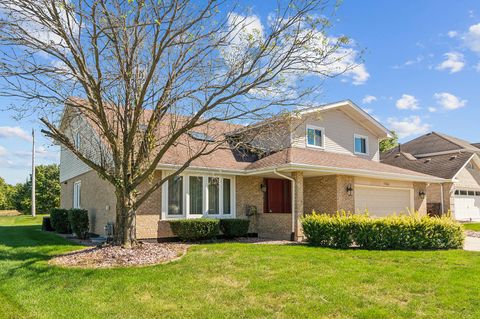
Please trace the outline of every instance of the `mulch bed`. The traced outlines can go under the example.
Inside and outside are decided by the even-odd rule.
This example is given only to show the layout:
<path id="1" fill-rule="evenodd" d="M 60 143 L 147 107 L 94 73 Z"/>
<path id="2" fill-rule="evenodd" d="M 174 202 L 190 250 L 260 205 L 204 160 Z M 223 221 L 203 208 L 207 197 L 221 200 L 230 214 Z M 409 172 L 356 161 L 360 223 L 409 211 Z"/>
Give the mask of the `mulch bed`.
<path id="1" fill-rule="evenodd" d="M 106 245 L 97 247 L 89 248 L 57 256 L 50 260 L 50 264 L 66 267 L 89 268 L 108 268 L 119 267 L 146 266 L 169 262 L 181 258 L 186 252 L 189 245 L 180 243 L 153 243 L 141 242 L 138 246 L 128 249 L 117 246 Z"/>

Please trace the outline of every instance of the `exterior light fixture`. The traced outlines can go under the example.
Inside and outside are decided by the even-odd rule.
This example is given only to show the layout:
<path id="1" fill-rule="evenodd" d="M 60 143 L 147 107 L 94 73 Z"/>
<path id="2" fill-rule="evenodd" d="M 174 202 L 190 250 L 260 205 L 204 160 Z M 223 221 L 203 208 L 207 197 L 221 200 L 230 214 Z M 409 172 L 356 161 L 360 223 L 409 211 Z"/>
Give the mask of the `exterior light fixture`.
<path id="1" fill-rule="evenodd" d="M 352 196 L 353 192 L 353 188 L 351 184 L 348 184 L 346 188 L 346 193 L 347 191 L 348 196 Z"/>
<path id="2" fill-rule="evenodd" d="M 260 186 L 261 191 L 265 193 L 267 190 L 267 186 L 266 185 L 262 183 Z"/>
<path id="3" fill-rule="evenodd" d="M 422 190 L 420 190 L 418 195 L 419 195 L 420 198 L 424 199 L 426 195 L 424 191 Z"/>

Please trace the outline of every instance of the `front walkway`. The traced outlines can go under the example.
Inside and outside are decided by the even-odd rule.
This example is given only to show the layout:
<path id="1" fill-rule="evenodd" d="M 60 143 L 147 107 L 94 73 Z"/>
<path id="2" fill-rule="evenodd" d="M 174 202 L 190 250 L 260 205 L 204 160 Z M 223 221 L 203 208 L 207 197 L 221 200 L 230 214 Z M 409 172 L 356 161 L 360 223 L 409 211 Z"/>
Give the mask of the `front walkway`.
<path id="1" fill-rule="evenodd" d="M 479 237 L 475 237 L 467 236 L 465 239 L 464 250 L 469 251 L 480 251 L 480 239 Z"/>

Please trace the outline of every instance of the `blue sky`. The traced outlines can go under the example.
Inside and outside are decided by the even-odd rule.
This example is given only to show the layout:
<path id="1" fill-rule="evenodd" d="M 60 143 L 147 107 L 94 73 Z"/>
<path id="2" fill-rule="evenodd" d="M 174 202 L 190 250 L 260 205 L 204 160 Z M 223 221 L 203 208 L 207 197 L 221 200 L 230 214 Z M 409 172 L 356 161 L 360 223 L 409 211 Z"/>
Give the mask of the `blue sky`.
<path id="1" fill-rule="evenodd" d="M 386 126 L 399 132 L 403 142 L 431 130 L 445 133 L 475 142 L 480 142 L 480 130 L 478 126 L 480 115 L 479 81 L 480 77 L 480 1 L 468 1 L 424 0 L 420 1 L 380 0 L 346 0 L 340 8 L 335 19 L 331 36 L 346 35 L 355 41 L 357 50 L 365 49 L 363 56 L 365 70 L 360 70 L 355 74 L 364 80 L 354 82 L 347 76 L 328 81 L 324 85 L 320 103 L 349 99 L 366 109 Z M 44 164 L 59 161 L 58 148 L 42 137 L 39 131 L 41 126 L 34 117 L 15 121 L 13 112 L 0 112 L 0 175 L 10 183 L 23 182 L 29 175 L 30 130 L 35 127 L 38 136 L 37 163 Z M 251 1 L 252 11 L 264 24 L 276 1 Z M 0 98 L 0 106 L 4 107 L 13 102 L 5 98 Z"/>

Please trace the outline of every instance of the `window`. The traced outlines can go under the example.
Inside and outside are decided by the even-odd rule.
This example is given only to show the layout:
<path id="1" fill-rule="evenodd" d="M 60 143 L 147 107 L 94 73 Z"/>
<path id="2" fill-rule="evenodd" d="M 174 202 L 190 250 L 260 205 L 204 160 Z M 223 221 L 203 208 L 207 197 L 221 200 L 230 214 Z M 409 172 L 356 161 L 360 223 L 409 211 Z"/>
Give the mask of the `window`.
<path id="1" fill-rule="evenodd" d="M 324 129 L 322 128 L 309 125 L 307 125 L 306 134 L 307 146 L 321 148 L 325 147 L 324 146 Z"/>
<path id="2" fill-rule="evenodd" d="M 467 195 L 467 191 L 465 190 L 460 190 L 460 195 Z"/>
<path id="3" fill-rule="evenodd" d="M 284 179 L 265 179 L 264 183 L 267 187 L 265 195 L 264 212 L 267 213 L 291 213 L 291 181 Z"/>
<path id="4" fill-rule="evenodd" d="M 220 217 L 225 216 L 234 217 L 234 188 L 233 179 L 226 177 L 198 176 L 197 175 L 184 174 L 171 178 L 167 180 L 166 184 L 162 186 L 162 218 L 198 218 L 203 216 L 210 217 Z"/>
<path id="5" fill-rule="evenodd" d="M 219 208 L 219 178 L 208 177 L 208 214 L 212 214 L 215 215 L 220 213 Z"/>
<path id="6" fill-rule="evenodd" d="M 367 154 L 368 152 L 368 137 L 360 135 L 355 134 L 354 137 L 354 153 L 359 154 Z"/>
<path id="7" fill-rule="evenodd" d="M 475 194 L 475 192 L 473 191 L 468 191 L 468 196 L 474 196 Z"/>
<path id="8" fill-rule="evenodd" d="M 168 215 L 173 216 L 183 215 L 183 176 L 176 176 L 168 180 Z"/>
<path id="9" fill-rule="evenodd" d="M 455 190 L 455 193 L 453 194 L 458 195 L 460 194 L 459 190 Z"/>
<path id="10" fill-rule="evenodd" d="M 80 205 L 81 203 L 81 181 L 78 181 L 74 183 L 73 192 L 73 208 L 77 209 L 81 207 Z"/>
<path id="11" fill-rule="evenodd" d="M 189 176 L 189 201 L 190 209 L 189 213 L 192 215 L 203 215 L 203 178 L 200 176 Z"/>
<path id="12" fill-rule="evenodd" d="M 230 179 L 223 179 L 223 214 L 228 215 L 232 214 L 231 213 L 231 190 Z"/>
<path id="13" fill-rule="evenodd" d="M 76 149 L 80 148 L 81 142 L 81 137 L 79 132 L 77 132 L 76 134 L 75 132 L 74 141 L 74 145 Z"/>
<path id="14" fill-rule="evenodd" d="M 480 196 L 480 191 L 476 191 L 475 194 L 475 196 Z"/>

